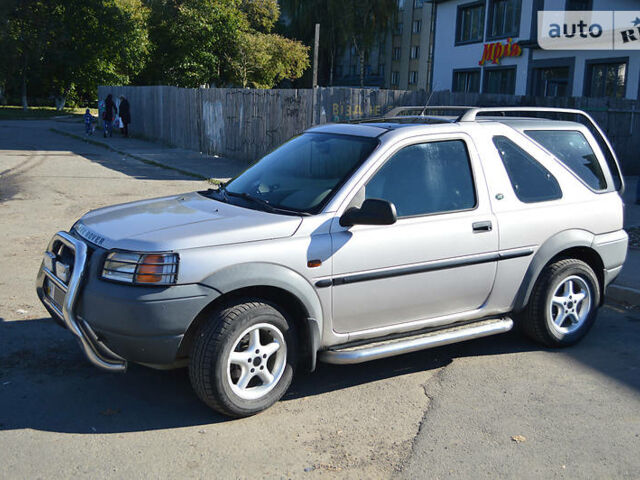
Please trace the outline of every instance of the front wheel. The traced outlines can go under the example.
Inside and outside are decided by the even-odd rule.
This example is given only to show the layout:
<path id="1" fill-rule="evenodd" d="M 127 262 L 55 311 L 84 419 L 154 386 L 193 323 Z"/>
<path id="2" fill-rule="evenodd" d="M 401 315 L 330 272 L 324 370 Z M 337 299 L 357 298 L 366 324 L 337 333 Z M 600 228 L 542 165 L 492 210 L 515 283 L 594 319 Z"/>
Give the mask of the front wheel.
<path id="1" fill-rule="evenodd" d="M 595 321 L 601 295 L 599 283 L 595 274 L 589 265 L 579 259 L 566 259 L 555 262 L 544 269 L 534 287 L 529 303 L 519 319 L 521 327 L 529 337 L 549 347 L 561 347 L 576 343 L 587 333 Z"/>
<path id="2" fill-rule="evenodd" d="M 208 405 L 223 414 L 234 417 L 242 417 L 252 415 L 266 409 L 281 398 L 289 387 L 293 376 L 297 354 L 292 325 L 281 311 L 274 306 L 258 300 L 243 300 L 216 311 L 201 329 L 194 340 L 190 357 L 189 372 L 192 385 L 198 396 Z"/>

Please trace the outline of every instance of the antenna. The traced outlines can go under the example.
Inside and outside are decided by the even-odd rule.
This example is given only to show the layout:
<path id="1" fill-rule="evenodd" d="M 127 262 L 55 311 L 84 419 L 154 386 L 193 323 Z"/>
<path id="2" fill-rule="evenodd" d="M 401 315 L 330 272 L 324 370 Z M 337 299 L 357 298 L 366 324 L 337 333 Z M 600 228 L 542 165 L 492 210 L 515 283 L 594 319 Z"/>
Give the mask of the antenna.
<path id="1" fill-rule="evenodd" d="M 434 90 L 432 89 L 424 107 L 420 114 L 420 116 L 424 116 L 431 99 L 434 92 Z"/>

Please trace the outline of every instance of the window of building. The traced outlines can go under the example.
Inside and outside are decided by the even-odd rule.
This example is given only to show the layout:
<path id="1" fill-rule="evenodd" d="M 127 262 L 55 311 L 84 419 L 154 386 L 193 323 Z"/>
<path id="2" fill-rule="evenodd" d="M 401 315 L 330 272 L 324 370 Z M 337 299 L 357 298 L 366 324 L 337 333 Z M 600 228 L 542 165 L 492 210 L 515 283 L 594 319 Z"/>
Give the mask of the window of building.
<path id="1" fill-rule="evenodd" d="M 356 67 L 357 69 L 356 65 L 350 65 L 350 75 L 354 76 L 355 74 L 356 76 Z"/>
<path id="2" fill-rule="evenodd" d="M 567 0 L 566 3 L 565 10 L 572 11 L 585 11 L 592 10 L 592 0 Z"/>
<path id="3" fill-rule="evenodd" d="M 570 84 L 570 67 L 548 67 L 546 68 L 534 68 L 532 74 L 532 95 L 537 96 L 563 97 L 570 96 L 571 91 Z"/>
<path id="4" fill-rule="evenodd" d="M 562 192 L 556 178 L 542 165 L 533 157 L 505 136 L 494 136 L 493 142 L 499 153 L 517 198 L 524 203 L 533 203 L 554 200 L 562 197 Z"/>
<path id="5" fill-rule="evenodd" d="M 484 76 L 483 91 L 484 93 L 505 94 L 515 94 L 515 89 L 516 67 L 506 67 L 504 68 L 486 68 Z"/>
<path id="6" fill-rule="evenodd" d="M 526 134 L 544 147 L 555 156 L 570 169 L 588 185 L 595 190 L 604 190 L 608 187 L 599 162 L 588 142 L 581 132 L 577 131 L 559 130 L 527 130 Z"/>
<path id="7" fill-rule="evenodd" d="M 399 83 L 399 72 L 397 71 L 392 71 L 391 74 L 391 85 L 397 86 Z"/>
<path id="8" fill-rule="evenodd" d="M 385 70 L 385 64 L 379 64 L 378 67 L 378 75 L 383 76 L 384 76 Z"/>
<path id="9" fill-rule="evenodd" d="M 452 90 L 454 92 L 465 92 L 476 93 L 480 91 L 480 69 L 474 69 L 472 70 L 464 70 L 454 71 Z"/>
<path id="10" fill-rule="evenodd" d="M 412 46 L 410 50 L 410 57 L 411 59 L 415 59 L 419 58 L 419 55 L 420 51 L 419 46 Z"/>
<path id="11" fill-rule="evenodd" d="M 461 140 L 449 140 L 413 145 L 402 149 L 386 162 L 382 168 L 374 175 L 365 188 L 365 197 L 383 199 L 395 204 L 398 218 L 471 209 L 476 206 L 476 195 L 468 153 L 465 143 Z"/>
<path id="12" fill-rule="evenodd" d="M 476 2 L 471 4 L 462 5 L 458 7 L 457 16 L 457 20 L 456 43 L 464 43 L 479 42 L 483 40 L 484 32 L 484 18 L 485 6 L 484 2 Z"/>
<path id="13" fill-rule="evenodd" d="M 398 10 L 403 10 L 404 8 L 404 0 L 397 0 L 397 6 Z"/>
<path id="14" fill-rule="evenodd" d="M 585 83 L 585 96 L 592 97 L 609 97 L 622 98 L 625 94 L 627 62 L 613 61 L 605 63 L 587 63 Z"/>
<path id="15" fill-rule="evenodd" d="M 397 22 L 395 26 L 394 33 L 396 35 L 401 35 L 403 32 L 403 23 L 401 22 Z"/>
<path id="16" fill-rule="evenodd" d="M 392 59 L 395 60 L 400 60 L 401 56 L 401 47 L 394 47 L 393 50 L 392 55 Z"/>
<path id="17" fill-rule="evenodd" d="M 410 71 L 409 78 L 409 84 L 413 85 L 417 84 L 418 78 L 418 72 L 416 71 Z"/>
<path id="18" fill-rule="evenodd" d="M 335 76 L 338 77 L 342 77 L 343 73 L 343 66 L 341 65 L 336 65 L 335 70 Z"/>
<path id="19" fill-rule="evenodd" d="M 489 37 L 498 38 L 511 36 L 513 37 L 518 36 L 519 30 L 521 0 L 490 0 L 489 13 L 489 18 L 490 22 L 489 29 Z"/>
<path id="20" fill-rule="evenodd" d="M 422 22 L 421 20 L 414 20 L 412 24 L 412 33 L 414 33 L 416 34 L 421 32 L 421 28 Z"/>
<path id="21" fill-rule="evenodd" d="M 423 6 L 424 0 L 414 0 L 414 8 L 422 8 Z"/>

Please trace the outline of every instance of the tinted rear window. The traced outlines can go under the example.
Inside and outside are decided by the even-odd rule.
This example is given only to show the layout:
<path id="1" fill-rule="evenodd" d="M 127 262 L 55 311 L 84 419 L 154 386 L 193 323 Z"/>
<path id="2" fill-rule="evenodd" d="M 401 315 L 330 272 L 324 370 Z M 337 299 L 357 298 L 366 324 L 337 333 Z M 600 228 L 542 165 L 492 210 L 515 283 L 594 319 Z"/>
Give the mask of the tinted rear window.
<path id="1" fill-rule="evenodd" d="M 503 136 L 495 136 L 493 141 L 501 157 L 517 198 L 522 202 L 531 203 L 558 199 L 562 197 L 562 192 L 556 178 L 542 165 L 533 157 L 508 138 Z"/>
<path id="2" fill-rule="evenodd" d="M 586 139 L 580 131 L 574 131 L 528 130 L 525 133 L 548 150 L 570 169 L 588 185 L 595 190 L 605 190 L 607 186 L 603 171 L 597 158 Z"/>

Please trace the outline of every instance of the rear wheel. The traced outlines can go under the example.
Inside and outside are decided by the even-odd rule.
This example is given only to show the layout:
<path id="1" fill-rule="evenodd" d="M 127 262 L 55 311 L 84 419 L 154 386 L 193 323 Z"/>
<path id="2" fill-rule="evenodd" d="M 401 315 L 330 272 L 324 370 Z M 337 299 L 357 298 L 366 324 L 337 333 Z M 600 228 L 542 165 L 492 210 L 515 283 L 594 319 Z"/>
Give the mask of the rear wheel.
<path id="1" fill-rule="evenodd" d="M 581 260 L 573 259 L 564 259 L 556 262 L 546 267 L 541 274 L 535 285 L 528 305 L 520 317 L 520 324 L 525 333 L 531 338 L 549 347 L 560 347 L 574 344 L 584 336 L 595 322 L 601 294 L 598 280 L 591 267 Z"/>
<path id="2" fill-rule="evenodd" d="M 208 321 L 201 329 L 194 340 L 190 357 L 189 372 L 192 385 L 197 394 L 207 405 L 228 416 L 239 417 L 252 415 L 266 409 L 282 397 L 291 383 L 297 356 L 292 325 L 281 311 L 274 306 L 258 300 L 240 300 L 213 313 Z"/>

